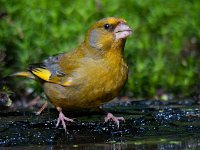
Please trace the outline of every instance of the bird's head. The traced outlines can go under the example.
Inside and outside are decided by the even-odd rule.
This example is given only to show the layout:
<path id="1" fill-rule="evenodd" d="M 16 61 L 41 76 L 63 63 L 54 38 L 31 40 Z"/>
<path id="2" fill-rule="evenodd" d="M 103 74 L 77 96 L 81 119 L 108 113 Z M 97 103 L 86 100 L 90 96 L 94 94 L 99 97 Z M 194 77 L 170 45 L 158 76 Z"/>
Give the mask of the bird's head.
<path id="1" fill-rule="evenodd" d="M 86 44 L 92 48 L 98 50 L 107 50 L 109 49 L 114 45 L 112 44 L 121 43 L 123 46 L 125 42 L 127 37 L 132 34 L 132 32 L 131 28 L 127 25 L 125 20 L 123 19 L 111 17 L 109 18 L 105 18 L 100 20 L 92 25 L 90 29 L 88 30 L 87 35 L 85 39 Z"/>

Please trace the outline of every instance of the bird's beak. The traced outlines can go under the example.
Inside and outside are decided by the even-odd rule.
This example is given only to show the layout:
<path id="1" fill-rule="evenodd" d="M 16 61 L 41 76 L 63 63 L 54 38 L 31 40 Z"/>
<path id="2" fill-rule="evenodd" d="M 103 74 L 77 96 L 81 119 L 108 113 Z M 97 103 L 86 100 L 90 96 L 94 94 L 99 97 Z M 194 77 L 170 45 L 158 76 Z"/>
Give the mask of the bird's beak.
<path id="1" fill-rule="evenodd" d="M 119 23 L 121 24 L 118 24 L 114 30 L 115 35 L 117 40 L 119 39 L 123 39 L 128 37 L 128 36 L 132 34 L 132 31 L 130 27 L 124 23 Z"/>

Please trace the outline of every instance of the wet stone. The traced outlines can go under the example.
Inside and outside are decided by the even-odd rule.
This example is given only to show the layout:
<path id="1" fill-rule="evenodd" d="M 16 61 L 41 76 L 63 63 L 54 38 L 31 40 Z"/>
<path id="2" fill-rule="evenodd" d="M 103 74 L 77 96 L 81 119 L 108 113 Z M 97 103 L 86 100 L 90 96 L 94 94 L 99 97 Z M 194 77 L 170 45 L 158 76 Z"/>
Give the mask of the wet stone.
<path id="1" fill-rule="evenodd" d="M 58 116 L 58 112 L 53 108 L 46 110 L 42 114 L 38 116 L 30 110 L 9 110 L 0 111 L 0 147 L 7 147 L 14 146 L 16 147 L 31 148 L 31 146 L 43 146 L 53 148 L 60 148 L 64 147 L 73 148 L 91 148 L 95 146 L 99 148 L 108 148 L 113 149 L 113 146 L 117 144 L 121 147 L 128 148 L 152 148 L 156 146 L 158 148 L 172 148 L 176 149 L 181 148 L 185 149 L 190 148 L 197 148 L 200 144 L 200 108 L 197 102 L 191 99 L 191 105 L 189 103 L 190 99 L 186 99 L 187 102 L 180 103 L 179 101 L 175 102 L 169 102 L 146 100 L 141 101 L 119 102 L 109 103 L 104 106 L 103 109 L 112 113 L 117 116 L 122 116 L 126 119 L 125 122 L 120 122 L 119 128 L 112 122 L 108 122 L 104 123 L 104 115 L 96 112 L 64 112 L 66 116 L 73 118 L 75 122 L 67 124 L 67 133 L 65 133 L 61 125 L 57 129 L 55 126 Z"/>

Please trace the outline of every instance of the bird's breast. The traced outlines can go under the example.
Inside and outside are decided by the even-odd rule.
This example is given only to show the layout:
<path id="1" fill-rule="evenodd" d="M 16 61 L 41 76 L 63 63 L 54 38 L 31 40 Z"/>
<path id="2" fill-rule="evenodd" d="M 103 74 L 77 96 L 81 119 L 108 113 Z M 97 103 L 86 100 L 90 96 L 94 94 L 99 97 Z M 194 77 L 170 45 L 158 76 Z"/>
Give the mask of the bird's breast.
<path id="1" fill-rule="evenodd" d="M 122 58 L 122 60 L 117 62 L 117 63 L 111 61 L 108 63 L 102 60 L 101 61 L 103 62 L 95 61 L 90 63 L 86 65 L 89 69 L 83 69 L 87 72 L 83 73 L 84 75 L 85 81 L 83 84 L 83 88 L 82 86 L 83 93 L 87 93 L 85 95 L 86 97 L 82 99 L 87 99 L 87 104 L 95 105 L 99 105 L 105 102 L 107 102 L 111 100 L 118 95 L 120 90 L 124 85 L 127 79 L 128 72 L 128 68 L 126 64 Z"/>

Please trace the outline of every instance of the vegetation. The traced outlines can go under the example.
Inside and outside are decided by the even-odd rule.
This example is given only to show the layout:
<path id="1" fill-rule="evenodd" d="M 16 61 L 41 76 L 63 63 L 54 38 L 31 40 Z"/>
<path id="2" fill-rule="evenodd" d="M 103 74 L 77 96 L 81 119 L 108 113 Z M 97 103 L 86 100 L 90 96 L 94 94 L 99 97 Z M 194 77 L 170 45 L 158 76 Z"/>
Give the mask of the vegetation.
<path id="1" fill-rule="evenodd" d="M 134 31 L 133 36 L 128 39 L 126 46 L 125 54 L 130 67 L 129 79 L 124 90 L 124 94 L 135 97 L 154 97 L 160 88 L 167 93 L 172 93 L 177 96 L 178 95 L 188 96 L 192 91 L 192 89 L 200 83 L 200 70 L 199 66 L 200 54 L 200 10 L 200 1 L 196 0 L 167 0 L 148 0 L 144 1 L 136 0 L 112 0 L 108 1 L 104 0 L 84 1 L 79 0 L 75 1 L 57 0 L 58 1 L 40 0 L 29 1 L 25 0 L 0 0 L 0 61 L 3 61 L 0 65 L 1 69 L 0 77 L 20 70 L 24 70 L 31 63 L 39 62 L 46 57 L 72 49 L 84 39 L 84 35 L 88 27 L 94 22 L 102 18 L 110 16 L 115 16 L 125 18 Z"/>

